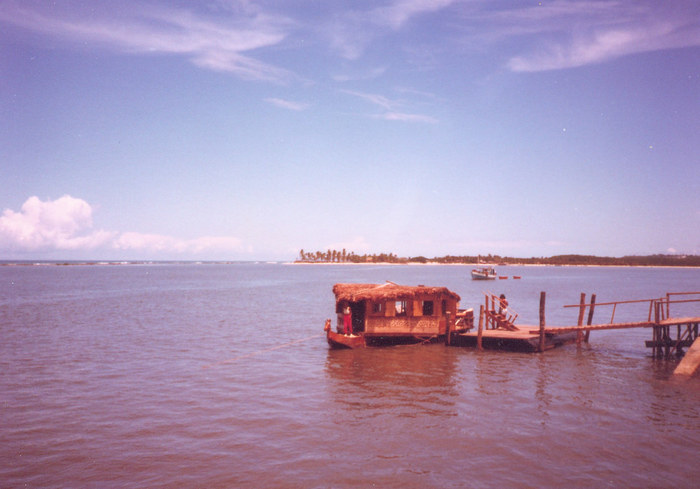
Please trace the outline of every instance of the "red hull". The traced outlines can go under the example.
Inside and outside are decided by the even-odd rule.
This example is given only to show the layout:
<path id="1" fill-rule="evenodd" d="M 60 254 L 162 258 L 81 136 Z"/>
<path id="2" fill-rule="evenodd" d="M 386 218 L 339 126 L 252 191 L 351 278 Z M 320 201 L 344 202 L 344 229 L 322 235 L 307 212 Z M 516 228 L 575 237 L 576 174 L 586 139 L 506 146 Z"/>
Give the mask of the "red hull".
<path id="1" fill-rule="evenodd" d="M 366 347 L 365 339 L 363 335 L 346 335 L 327 330 L 327 340 L 329 345 L 333 348 L 362 348 Z"/>

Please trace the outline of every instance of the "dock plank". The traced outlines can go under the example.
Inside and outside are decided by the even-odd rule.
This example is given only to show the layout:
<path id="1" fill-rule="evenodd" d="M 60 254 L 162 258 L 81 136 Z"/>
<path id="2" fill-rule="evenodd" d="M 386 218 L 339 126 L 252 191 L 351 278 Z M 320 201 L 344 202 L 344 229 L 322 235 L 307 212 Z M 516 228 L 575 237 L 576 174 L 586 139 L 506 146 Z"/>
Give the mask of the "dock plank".
<path id="1" fill-rule="evenodd" d="M 514 331 L 502 329 L 490 329 L 482 331 L 482 343 L 485 348 L 490 349 L 525 351 L 533 352 L 538 350 L 539 346 L 539 326 L 518 325 L 518 330 Z M 569 332 L 561 333 L 549 332 L 549 328 L 545 328 L 545 349 L 548 350 L 566 344 L 573 343 L 576 337 L 575 334 Z M 452 346 L 476 346 L 478 336 L 478 332 L 474 331 L 456 334 L 452 342 Z"/>

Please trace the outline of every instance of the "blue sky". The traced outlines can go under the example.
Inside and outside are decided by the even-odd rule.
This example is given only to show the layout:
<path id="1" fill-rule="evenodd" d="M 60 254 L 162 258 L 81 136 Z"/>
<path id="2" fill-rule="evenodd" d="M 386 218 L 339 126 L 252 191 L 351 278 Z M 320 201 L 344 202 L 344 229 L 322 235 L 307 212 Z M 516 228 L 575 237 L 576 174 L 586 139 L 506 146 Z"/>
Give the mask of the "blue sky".
<path id="1" fill-rule="evenodd" d="M 614 256 L 661 253 L 700 253 L 700 2 L 695 0 L 541 1 L 455 0 L 321 1 L 72 1 L 0 0 L 0 259 L 292 259 L 303 250 L 347 249 L 360 253 L 392 252 L 402 256 L 498 254 L 524 257 L 574 253 Z"/>

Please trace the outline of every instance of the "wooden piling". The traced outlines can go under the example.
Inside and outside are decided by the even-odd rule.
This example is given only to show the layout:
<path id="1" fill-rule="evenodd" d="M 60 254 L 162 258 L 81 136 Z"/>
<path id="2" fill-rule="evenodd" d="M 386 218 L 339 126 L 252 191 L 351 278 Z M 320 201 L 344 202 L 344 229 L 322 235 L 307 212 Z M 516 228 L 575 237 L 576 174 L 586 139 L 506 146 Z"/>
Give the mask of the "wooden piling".
<path id="1" fill-rule="evenodd" d="M 586 294 L 581 292 L 580 298 L 579 313 L 577 325 L 582 327 L 584 318 L 586 306 Z M 576 343 L 579 347 L 582 342 L 583 338 L 583 331 L 577 331 Z"/>
<path id="2" fill-rule="evenodd" d="M 477 342 L 477 348 L 479 351 L 483 351 L 482 341 L 482 337 L 484 321 L 484 306 L 482 305 L 480 306 L 479 319 L 478 327 Z"/>
<path id="3" fill-rule="evenodd" d="M 662 313 L 662 304 L 658 301 L 656 301 L 654 311 L 654 325 L 653 329 L 654 345 L 652 352 L 653 357 L 658 358 L 662 356 L 663 327 L 660 324 Z"/>
<path id="4" fill-rule="evenodd" d="M 445 344 L 446 346 L 450 346 L 451 340 L 451 312 L 447 310 L 446 315 L 446 325 L 445 340 Z"/>
<path id="5" fill-rule="evenodd" d="M 545 326 L 545 303 L 546 293 L 542 290 L 540 295 L 539 318 L 539 351 L 544 353 L 545 347 L 545 334 L 544 330 Z"/>
<path id="6" fill-rule="evenodd" d="M 591 300 L 589 312 L 587 321 L 587 325 L 591 326 L 592 322 L 594 313 L 596 298 L 596 294 L 592 294 L 591 296 Z M 587 330 L 584 336 L 584 340 L 587 344 L 589 342 L 590 332 L 590 330 Z"/>
<path id="7" fill-rule="evenodd" d="M 483 308 L 484 312 L 488 310 L 489 308 L 489 297 L 487 294 L 485 297 L 485 302 Z M 485 319 L 485 329 L 489 329 L 489 318 L 488 315 Z"/>

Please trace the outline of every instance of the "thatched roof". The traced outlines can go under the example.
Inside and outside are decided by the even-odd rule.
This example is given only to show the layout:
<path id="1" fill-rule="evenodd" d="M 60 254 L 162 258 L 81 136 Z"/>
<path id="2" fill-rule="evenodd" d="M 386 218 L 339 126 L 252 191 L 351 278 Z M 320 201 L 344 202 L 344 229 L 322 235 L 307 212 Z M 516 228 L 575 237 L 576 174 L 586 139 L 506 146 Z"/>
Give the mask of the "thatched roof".
<path id="1" fill-rule="evenodd" d="M 334 285 L 333 291 L 338 301 L 343 300 L 353 302 L 364 300 L 408 300 L 420 297 L 444 295 L 459 302 L 460 296 L 445 287 L 413 286 L 404 286 L 388 282 L 384 284 L 358 284 L 340 283 Z"/>

